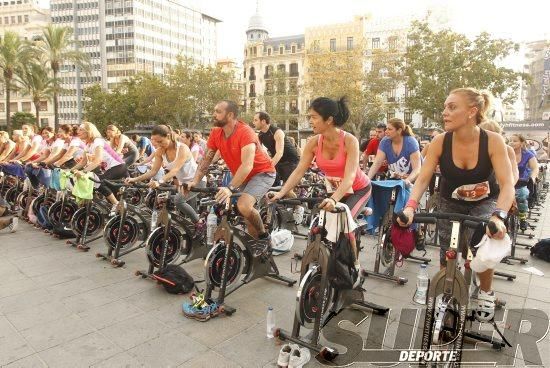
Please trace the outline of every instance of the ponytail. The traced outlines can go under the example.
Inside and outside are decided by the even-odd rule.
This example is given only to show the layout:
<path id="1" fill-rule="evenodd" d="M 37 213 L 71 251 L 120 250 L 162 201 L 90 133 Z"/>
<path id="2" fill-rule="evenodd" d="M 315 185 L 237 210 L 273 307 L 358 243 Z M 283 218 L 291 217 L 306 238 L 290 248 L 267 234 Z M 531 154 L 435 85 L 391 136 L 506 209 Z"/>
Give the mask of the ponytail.
<path id="1" fill-rule="evenodd" d="M 178 141 L 178 139 L 177 135 L 172 129 L 169 125 L 156 125 L 152 130 L 151 136 L 155 135 L 170 139 L 174 143 Z"/>
<path id="2" fill-rule="evenodd" d="M 388 121 L 388 124 L 390 124 L 397 130 L 401 129 L 402 130 L 401 135 L 404 136 L 410 136 L 414 137 L 414 133 L 411 126 L 407 124 L 405 124 L 403 120 L 399 118 L 393 118 Z"/>

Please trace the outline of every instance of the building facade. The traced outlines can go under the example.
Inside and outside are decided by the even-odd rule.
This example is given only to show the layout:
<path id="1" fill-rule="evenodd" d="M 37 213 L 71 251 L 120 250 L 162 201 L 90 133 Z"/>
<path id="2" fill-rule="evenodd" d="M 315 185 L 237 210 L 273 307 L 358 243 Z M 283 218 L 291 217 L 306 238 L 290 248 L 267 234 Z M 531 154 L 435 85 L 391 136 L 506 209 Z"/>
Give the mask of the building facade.
<path id="1" fill-rule="evenodd" d="M 216 64 L 224 72 L 229 73 L 232 77 L 233 81 L 231 85 L 231 89 L 238 95 L 237 102 L 241 110 L 244 111 L 245 95 L 245 84 L 243 78 L 243 67 L 234 60 L 230 59 L 219 59 Z"/>
<path id="2" fill-rule="evenodd" d="M 41 8 L 38 4 L 38 0 L 5 0 L 0 2 L 0 38 L 7 31 L 16 32 L 22 39 L 33 40 L 42 35 L 43 29 L 50 21 L 50 14 L 49 10 Z M 10 93 L 10 111 L 12 115 L 17 112 L 27 112 L 35 114 L 34 106 L 30 97 L 24 95 L 18 91 L 14 91 Z M 45 100 L 40 102 L 40 126 L 46 126 L 50 125 L 53 126 L 54 122 L 53 105 L 52 101 Z M 0 127 L 6 125 L 5 113 L 6 109 L 5 102 L 5 87 L 0 83 Z"/>
<path id="3" fill-rule="evenodd" d="M 60 99 L 60 122 L 75 122 L 79 120 L 80 96 L 85 88 L 98 83 L 105 89 L 113 89 L 123 81 L 139 72 L 162 74 L 181 57 L 191 58 L 196 62 L 215 66 L 217 49 L 217 28 L 218 20 L 201 12 L 184 0 L 51 0 L 52 24 L 72 27 L 81 50 L 90 56 L 92 67 L 91 72 L 86 75 L 77 70 L 74 65 L 64 65 L 61 75 L 63 88 L 67 91 Z"/>
<path id="4" fill-rule="evenodd" d="M 527 51 L 526 54 L 527 63 L 524 71 L 531 76 L 532 80 L 530 84 L 525 84 L 523 90 L 525 105 L 525 118 L 528 120 L 550 120 L 550 40 L 542 40 L 526 44 Z"/>
<path id="5" fill-rule="evenodd" d="M 299 88 L 303 84 L 304 73 L 305 39 L 303 34 L 283 37 L 270 38 L 268 30 L 258 10 L 250 19 L 246 35 L 246 42 L 244 51 L 243 76 L 245 84 L 245 97 L 243 103 L 246 112 L 251 113 L 262 110 L 268 111 L 279 125 L 289 130 L 298 130 L 298 123 L 306 108 L 306 101 Z"/>

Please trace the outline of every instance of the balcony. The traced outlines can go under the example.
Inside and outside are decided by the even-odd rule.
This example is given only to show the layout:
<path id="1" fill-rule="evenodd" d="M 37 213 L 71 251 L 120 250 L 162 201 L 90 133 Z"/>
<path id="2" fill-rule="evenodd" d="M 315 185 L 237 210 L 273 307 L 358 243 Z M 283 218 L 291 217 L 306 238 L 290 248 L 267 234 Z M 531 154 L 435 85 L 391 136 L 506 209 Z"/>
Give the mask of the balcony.
<path id="1" fill-rule="evenodd" d="M 254 92 L 249 92 L 249 97 L 254 98 L 252 97 L 256 97 L 256 93 Z"/>
<path id="2" fill-rule="evenodd" d="M 299 75 L 298 71 L 290 71 L 289 73 L 289 77 L 299 77 Z"/>

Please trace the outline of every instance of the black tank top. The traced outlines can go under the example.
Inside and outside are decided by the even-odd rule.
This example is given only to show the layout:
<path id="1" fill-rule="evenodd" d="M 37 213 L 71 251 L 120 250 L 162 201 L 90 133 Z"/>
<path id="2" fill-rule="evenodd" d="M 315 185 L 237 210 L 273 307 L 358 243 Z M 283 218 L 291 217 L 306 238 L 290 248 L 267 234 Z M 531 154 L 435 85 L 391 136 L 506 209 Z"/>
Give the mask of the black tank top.
<path id="1" fill-rule="evenodd" d="M 266 133 L 260 131 L 258 135 L 261 143 L 265 146 L 272 157 L 276 154 L 276 143 L 274 137 L 275 132 L 281 128 L 271 125 Z M 284 148 L 283 155 L 280 160 L 278 164 L 283 163 L 297 163 L 299 160 L 299 156 L 297 151 L 294 145 L 290 141 L 287 135 L 285 135 L 284 140 Z"/>
<path id="2" fill-rule="evenodd" d="M 445 133 L 443 145 L 443 151 L 440 159 L 441 181 L 441 193 L 444 199 L 472 202 L 479 201 L 488 198 L 493 198 L 498 196 L 499 190 L 490 158 L 488 148 L 488 134 L 482 129 L 480 129 L 480 134 L 478 160 L 476 165 L 472 170 L 457 168 L 453 162 L 452 151 L 452 143 L 453 133 L 449 132 Z"/>

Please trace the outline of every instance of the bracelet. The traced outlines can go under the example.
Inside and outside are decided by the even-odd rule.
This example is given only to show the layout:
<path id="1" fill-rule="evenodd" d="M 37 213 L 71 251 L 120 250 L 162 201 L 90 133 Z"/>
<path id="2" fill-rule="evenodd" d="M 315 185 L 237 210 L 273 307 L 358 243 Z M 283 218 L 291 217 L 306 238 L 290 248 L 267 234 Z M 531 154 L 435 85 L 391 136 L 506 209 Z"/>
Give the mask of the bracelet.
<path id="1" fill-rule="evenodd" d="M 334 202 L 334 206 L 338 205 L 337 204 L 337 202 L 334 198 L 330 197 L 328 198 Z"/>
<path id="2" fill-rule="evenodd" d="M 416 211 L 418 207 L 418 203 L 417 201 L 413 199 L 409 199 L 406 203 L 405 207 L 410 207 L 414 210 Z"/>

